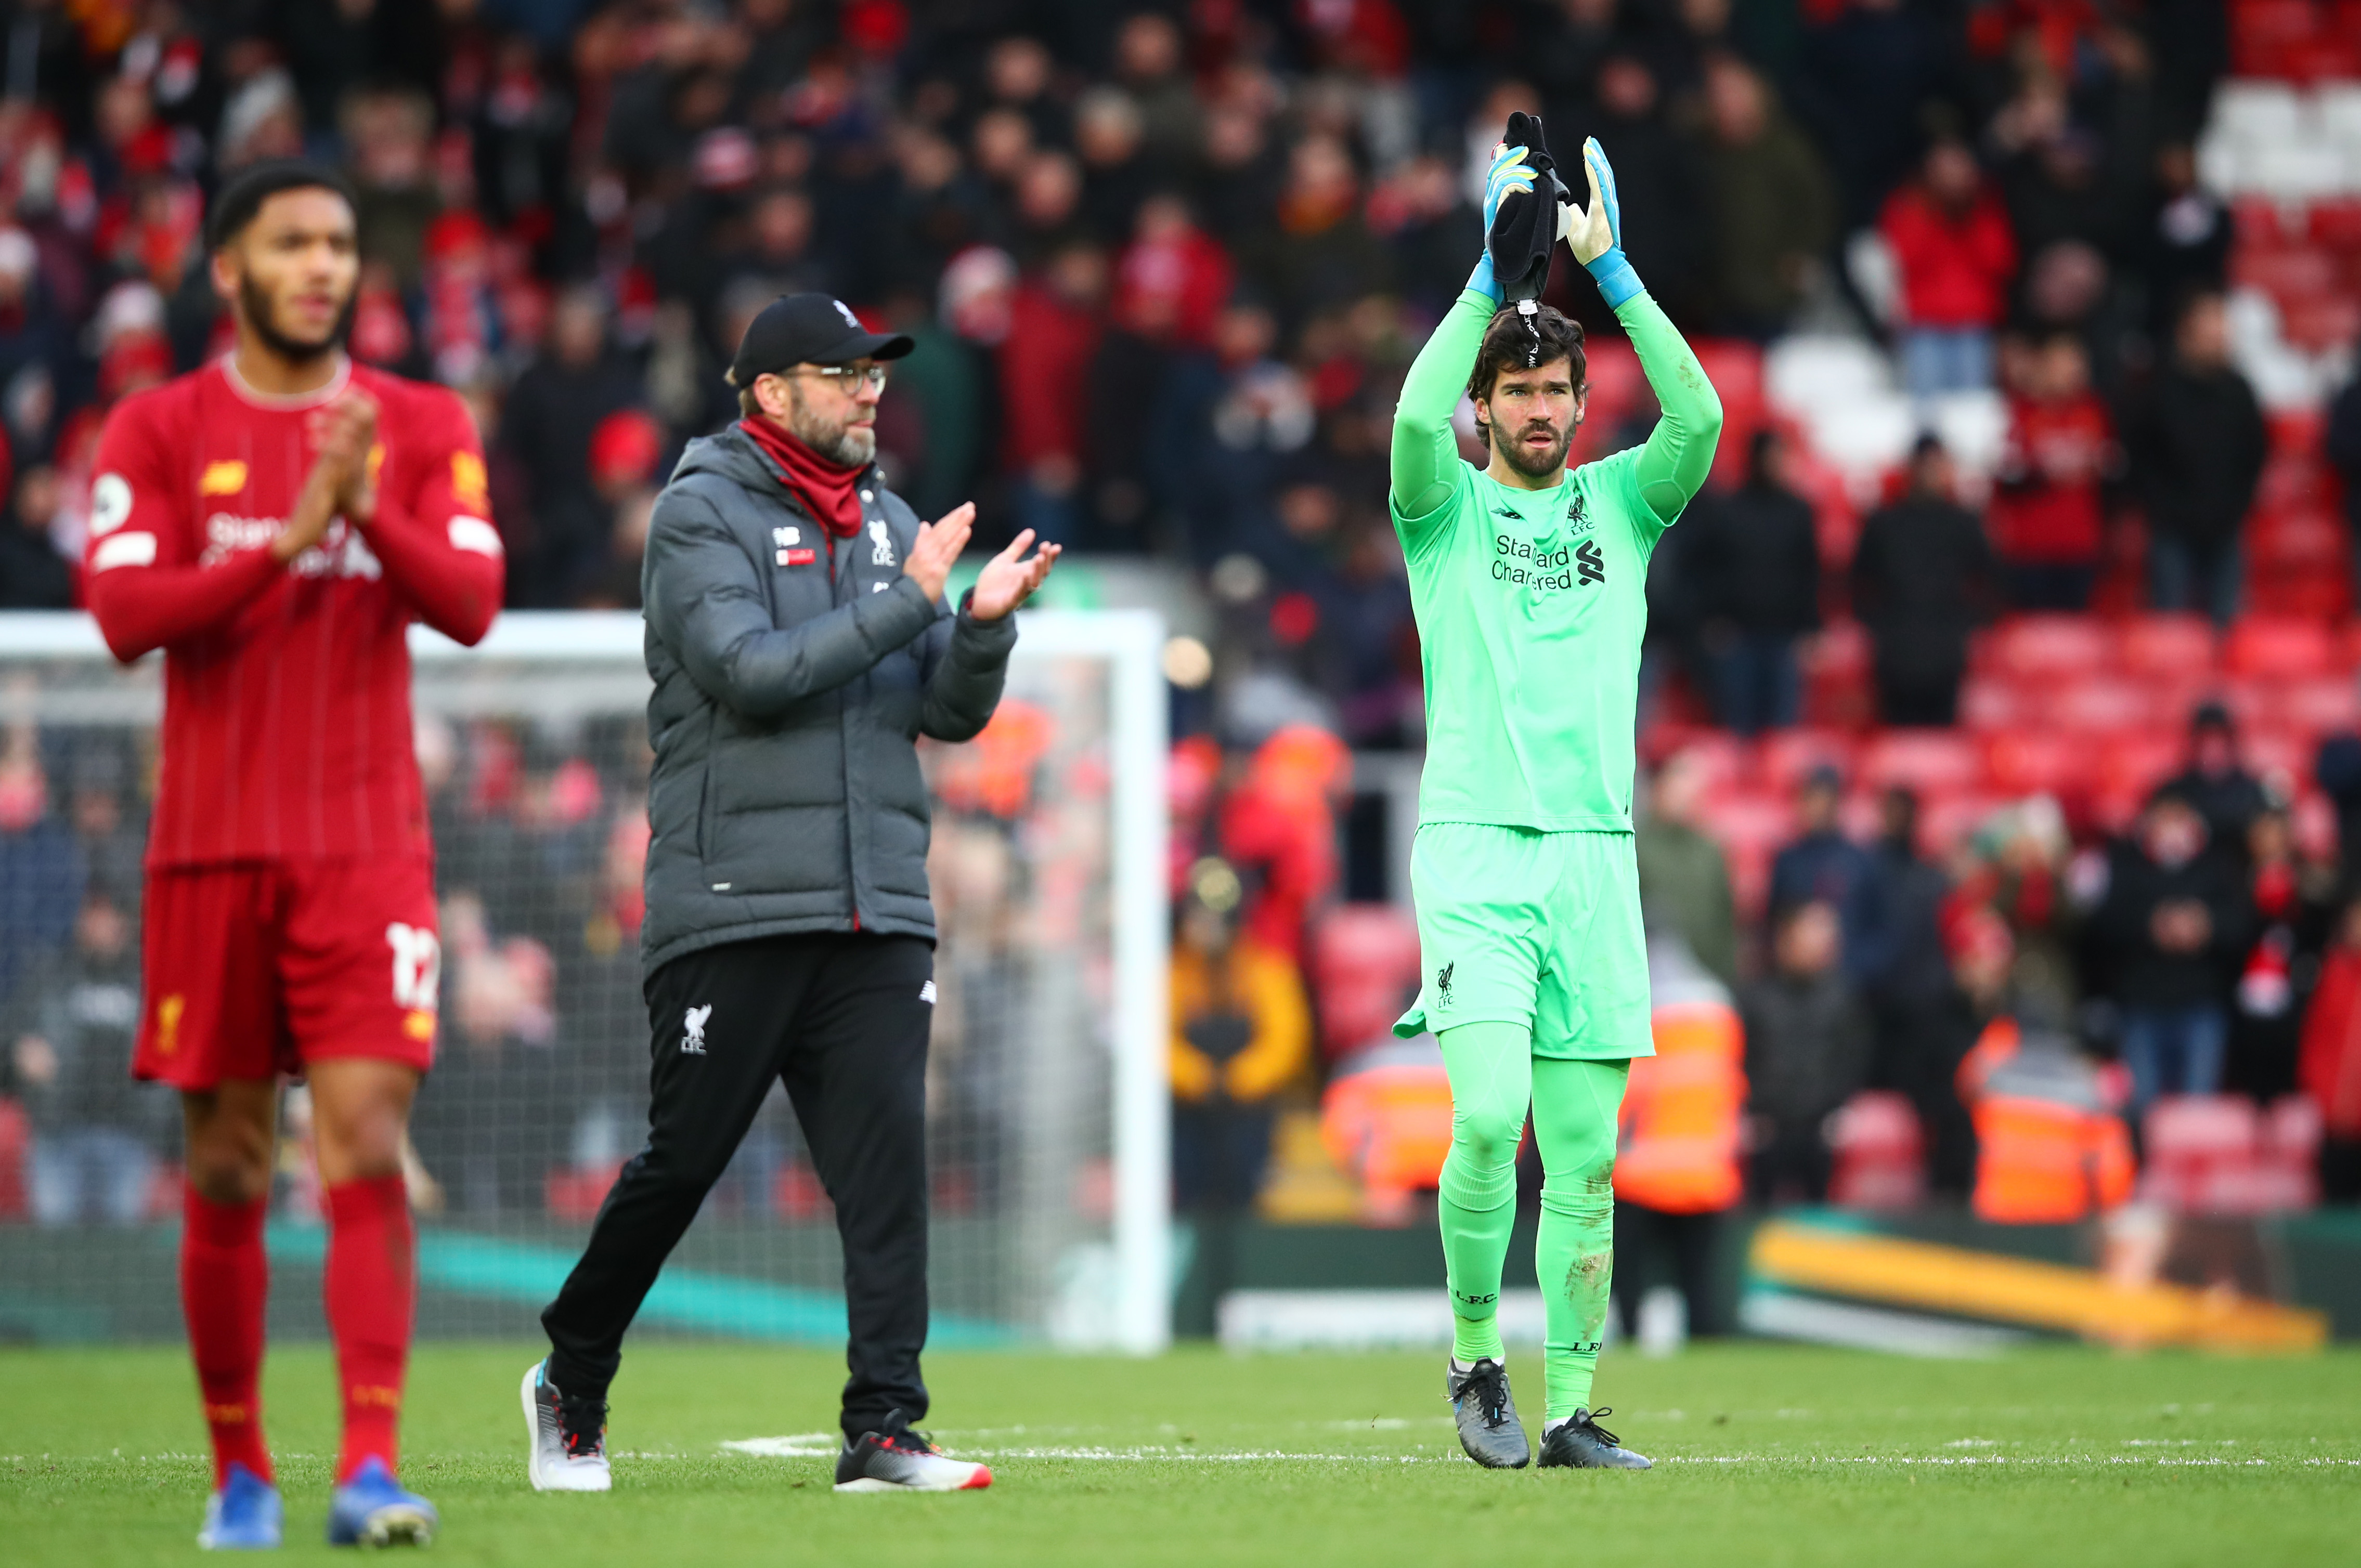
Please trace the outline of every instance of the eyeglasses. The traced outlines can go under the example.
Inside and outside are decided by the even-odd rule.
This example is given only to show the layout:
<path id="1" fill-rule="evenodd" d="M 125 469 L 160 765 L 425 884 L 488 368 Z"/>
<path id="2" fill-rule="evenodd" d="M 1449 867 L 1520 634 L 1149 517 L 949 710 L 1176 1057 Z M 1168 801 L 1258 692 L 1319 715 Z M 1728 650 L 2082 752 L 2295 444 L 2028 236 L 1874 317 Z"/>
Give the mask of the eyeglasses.
<path id="1" fill-rule="evenodd" d="M 853 366 L 817 366 L 809 367 L 809 373 L 829 378 L 850 396 L 864 389 L 882 392 L 887 383 L 888 372 L 884 366 L 873 364 L 866 367 Z"/>

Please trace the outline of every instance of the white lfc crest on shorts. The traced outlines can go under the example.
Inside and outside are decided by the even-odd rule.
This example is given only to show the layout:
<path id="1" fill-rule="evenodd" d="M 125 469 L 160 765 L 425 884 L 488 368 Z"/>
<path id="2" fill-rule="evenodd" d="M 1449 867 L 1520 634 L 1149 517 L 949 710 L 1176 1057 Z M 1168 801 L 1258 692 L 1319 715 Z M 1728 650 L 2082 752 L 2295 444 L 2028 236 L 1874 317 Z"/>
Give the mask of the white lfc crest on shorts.
<path id="1" fill-rule="evenodd" d="M 889 566 L 896 564 L 887 524 L 883 519 L 871 521 L 867 527 L 873 543 L 872 559 L 873 565 Z"/>
<path id="2" fill-rule="evenodd" d="M 686 1009 L 685 1014 L 685 1036 L 679 1050 L 684 1054 L 707 1054 L 705 1033 L 706 1025 L 713 1011 L 711 1003 Z"/>

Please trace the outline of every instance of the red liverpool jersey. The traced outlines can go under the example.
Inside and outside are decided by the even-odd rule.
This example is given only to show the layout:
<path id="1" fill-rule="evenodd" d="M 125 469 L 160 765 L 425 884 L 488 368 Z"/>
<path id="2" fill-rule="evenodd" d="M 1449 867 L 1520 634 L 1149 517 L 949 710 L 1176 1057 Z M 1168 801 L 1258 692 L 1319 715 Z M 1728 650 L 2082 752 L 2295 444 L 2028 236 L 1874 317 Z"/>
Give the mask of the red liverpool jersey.
<path id="1" fill-rule="evenodd" d="M 89 604 L 112 652 L 126 663 L 159 646 L 166 651 L 160 778 L 148 858 L 150 865 L 426 854 L 430 843 L 414 751 L 405 628 L 415 619 L 470 645 L 487 631 L 500 602 L 505 562 L 489 511 L 479 442 L 465 406 L 452 392 L 350 365 L 326 388 L 298 397 L 270 397 L 246 388 L 226 358 L 126 400 L 108 415 L 95 467 L 86 563 Z M 370 462 L 378 479 L 377 514 L 365 527 L 338 517 L 320 543 L 282 565 L 267 550 L 293 509 L 313 462 L 306 417 L 351 385 L 368 391 L 381 406 Z"/>

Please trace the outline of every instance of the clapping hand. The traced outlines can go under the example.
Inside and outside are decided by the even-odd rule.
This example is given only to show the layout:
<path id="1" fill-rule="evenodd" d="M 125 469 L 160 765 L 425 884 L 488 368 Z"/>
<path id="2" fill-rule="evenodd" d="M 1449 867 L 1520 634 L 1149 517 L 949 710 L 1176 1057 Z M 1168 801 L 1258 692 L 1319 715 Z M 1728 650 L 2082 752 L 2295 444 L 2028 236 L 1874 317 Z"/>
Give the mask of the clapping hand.
<path id="1" fill-rule="evenodd" d="M 1022 606 L 1045 582 L 1063 547 L 1048 543 L 1027 559 L 1023 554 L 1035 539 L 1034 530 L 1026 529 L 983 566 L 970 599 L 970 612 L 978 621 L 997 621 Z"/>

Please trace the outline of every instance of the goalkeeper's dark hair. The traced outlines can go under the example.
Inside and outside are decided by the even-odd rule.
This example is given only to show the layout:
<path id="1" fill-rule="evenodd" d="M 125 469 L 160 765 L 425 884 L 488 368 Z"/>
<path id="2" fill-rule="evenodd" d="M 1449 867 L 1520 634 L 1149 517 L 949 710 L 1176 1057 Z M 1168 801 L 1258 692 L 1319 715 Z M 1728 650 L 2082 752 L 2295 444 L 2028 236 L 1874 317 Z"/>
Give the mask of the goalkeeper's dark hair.
<path id="1" fill-rule="evenodd" d="M 206 217 L 205 242 L 208 252 L 216 252 L 236 240 L 253 221 L 269 197 L 291 191 L 323 188 L 338 195 L 357 213 L 356 193 L 345 177 L 327 165 L 305 159 L 284 159 L 259 162 L 236 173 L 216 192 Z"/>
<path id="2" fill-rule="evenodd" d="M 1479 402 L 1489 396 L 1501 371 L 1534 368 L 1563 357 L 1569 360 L 1573 383 L 1578 392 L 1587 386 L 1584 327 L 1551 306 L 1537 303 L 1530 315 L 1513 305 L 1498 310 L 1487 328 L 1467 385 L 1468 396 Z"/>

